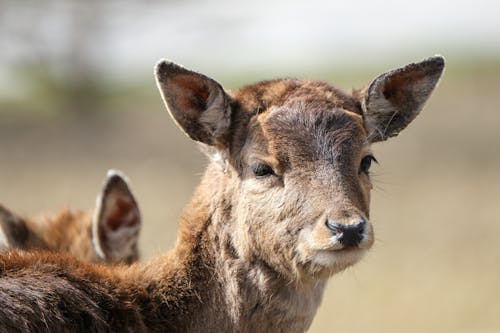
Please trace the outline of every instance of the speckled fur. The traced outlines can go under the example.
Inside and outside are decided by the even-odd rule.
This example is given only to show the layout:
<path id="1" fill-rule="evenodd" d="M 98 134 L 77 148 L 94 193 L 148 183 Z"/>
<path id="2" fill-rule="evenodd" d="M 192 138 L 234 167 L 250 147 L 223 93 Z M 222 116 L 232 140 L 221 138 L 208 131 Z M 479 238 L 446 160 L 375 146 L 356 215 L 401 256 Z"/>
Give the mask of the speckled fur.
<path id="1" fill-rule="evenodd" d="M 10 305 L 0 311 L 0 330 L 36 331 L 157 332 L 301 332 L 307 330 L 321 301 L 324 287 L 329 276 L 357 262 L 370 247 L 373 240 L 371 225 L 367 228 L 364 239 L 357 248 L 331 249 L 332 235 L 324 223 L 329 218 L 345 225 L 369 216 L 369 193 L 371 186 L 368 175 L 359 173 L 359 162 L 369 151 L 368 133 L 360 100 L 323 82 L 286 79 L 258 83 L 228 94 L 214 81 L 169 62 L 161 62 L 157 68 L 158 83 L 169 111 L 181 128 L 192 138 L 201 142 L 209 155 L 219 154 L 219 161 L 210 163 L 195 194 L 181 216 L 176 246 L 167 254 L 144 265 L 110 268 L 82 263 L 63 255 L 12 253 L 0 255 L 0 298 Z M 254 177 L 251 166 L 258 162 L 270 165 L 275 173 L 265 177 Z M 196 114 L 207 109 L 224 114 L 201 119 Z M 223 126 L 209 122 L 216 118 Z"/>

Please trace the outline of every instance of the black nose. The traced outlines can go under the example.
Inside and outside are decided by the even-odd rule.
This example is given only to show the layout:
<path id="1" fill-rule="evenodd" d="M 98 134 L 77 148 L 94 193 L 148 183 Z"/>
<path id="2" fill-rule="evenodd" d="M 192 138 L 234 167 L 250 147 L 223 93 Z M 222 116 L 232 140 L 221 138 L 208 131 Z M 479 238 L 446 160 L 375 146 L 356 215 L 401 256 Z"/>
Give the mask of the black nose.
<path id="1" fill-rule="evenodd" d="M 333 222 L 328 220 L 326 224 L 329 229 L 339 236 L 338 239 L 341 244 L 345 247 L 354 247 L 359 245 L 363 238 L 365 231 L 366 225 L 366 221 L 363 220 L 355 224 L 346 225 Z"/>

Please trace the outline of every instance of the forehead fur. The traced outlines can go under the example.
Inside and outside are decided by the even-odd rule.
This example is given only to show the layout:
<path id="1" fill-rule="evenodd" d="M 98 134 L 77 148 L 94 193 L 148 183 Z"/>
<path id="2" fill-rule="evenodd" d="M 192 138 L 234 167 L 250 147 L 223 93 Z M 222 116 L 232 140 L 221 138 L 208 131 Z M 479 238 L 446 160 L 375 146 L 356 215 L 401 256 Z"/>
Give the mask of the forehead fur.
<path id="1" fill-rule="evenodd" d="M 342 108 L 362 115 L 361 105 L 359 101 L 341 90 L 325 82 L 293 79 L 276 79 L 278 80 L 263 81 L 237 90 L 234 95 L 235 99 L 247 110 L 258 113 L 264 112 L 273 107 L 277 107 L 286 106 L 287 103 L 294 103 L 297 101 L 301 101 L 307 104 L 314 104 L 321 103 L 323 107 L 330 109 L 337 108 Z"/>
<path id="2" fill-rule="evenodd" d="M 293 162 L 290 157 L 296 162 L 320 160 L 338 160 L 350 156 L 349 152 L 357 150 L 364 144 L 365 132 L 363 128 L 360 105 L 355 98 L 328 84 L 320 81 L 307 81 L 292 79 L 284 79 L 261 82 L 241 89 L 235 93 L 234 97 L 249 117 L 238 117 L 239 119 L 250 118 L 247 124 L 248 133 L 243 134 L 241 138 L 248 137 L 247 144 L 252 142 L 254 147 L 265 153 L 271 154 L 283 163 Z"/>
<path id="3" fill-rule="evenodd" d="M 361 118 L 355 114 L 341 109 L 329 109 L 319 108 L 302 103 L 296 103 L 272 111 L 262 124 L 264 133 L 268 140 L 273 154 L 281 161 L 287 161 L 291 163 L 312 162 L 320 160 L 334 164 L 340 164 L 350 160 L 353 153 L 360 150 L 364 143 L 366 136 L 362 126 Z"/>

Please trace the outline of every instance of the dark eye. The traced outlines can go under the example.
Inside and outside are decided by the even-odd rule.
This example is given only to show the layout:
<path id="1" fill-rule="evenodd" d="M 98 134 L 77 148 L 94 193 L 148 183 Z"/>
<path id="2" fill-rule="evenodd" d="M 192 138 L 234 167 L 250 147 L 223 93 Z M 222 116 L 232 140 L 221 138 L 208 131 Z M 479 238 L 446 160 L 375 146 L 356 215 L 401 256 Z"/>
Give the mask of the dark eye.
<path id="1" fill-rule="evenodd" d="M 266 164 L 260 163 L 255 163 L 257 164 L 253 164 L 251 167 L 253 173 L 257 178 L 261 178 L 275 174 L 272 168 L 272 167 Z"/>
<path id="2" fill-rule="evenodd" d="M 377 163 L 378 163 L 374 156 L 372 155 L 366 155 L 362 160 L 360 166 L 360 173 L 362 173 L 369 174 L 369 170 L 373 161 Z"/>

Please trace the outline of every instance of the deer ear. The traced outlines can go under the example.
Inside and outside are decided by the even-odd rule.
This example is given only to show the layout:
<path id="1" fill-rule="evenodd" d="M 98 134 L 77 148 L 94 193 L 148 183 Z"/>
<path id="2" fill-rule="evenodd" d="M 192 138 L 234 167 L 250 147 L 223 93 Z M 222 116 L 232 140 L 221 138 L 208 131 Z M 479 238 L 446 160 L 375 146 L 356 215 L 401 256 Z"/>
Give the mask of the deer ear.
<path id="1" fill-rule="evenodd" d="M 1 205 L 0 206 L 0 249 L 5 248 L 22 248 L 28 237 L 29 233 L 28 228 L 23 220 Z"/>
<path id="2" fill-rule="evenodd" d="M 230 99 L 220 84 L 213 80 L 201 74 L 186 69 L 180 66 L 166 60 L 162 60 L 156 65 L 155 72 L 156 81 L 164 102 L 170 114 L 179 127 L 192 139 L 219 148 L 227 147 L 226 137 L 229 131 L 231 112 L 229 104 Z"/>
<path id="3" fill-rule="evenodd" d="M 141 217 L 138 205 L 127 183 L 126 178 L 121 172 L 114 170 L 109 170 L 107 176 L 104 186 L 101 193 L 97 198 L 96 207 L 92 226 L 94 247 L 97 253 L 104 259 L 114 262 L 118 262 L 122 261 L 129 262 L 134 261 L 138 259 L 138 248 L 137 246 L 139 234 L 141 227 Z"/>
<path id="4" fill-rule="evenodd" d="M 368 131 L 370 142 L 383 141 L 390 137 L 395 136 L 402 130 L 417 116 L 437 84 L 440 78 L 444 68 L 444 58 L 440 56 L 435 56 L 418 63 L 413 63 L 403 67 L 381 75 L 374 79 L 365 91 L 361 93 L 362 97 L 362 104 L 364 113 L 365 125 Z"/>

